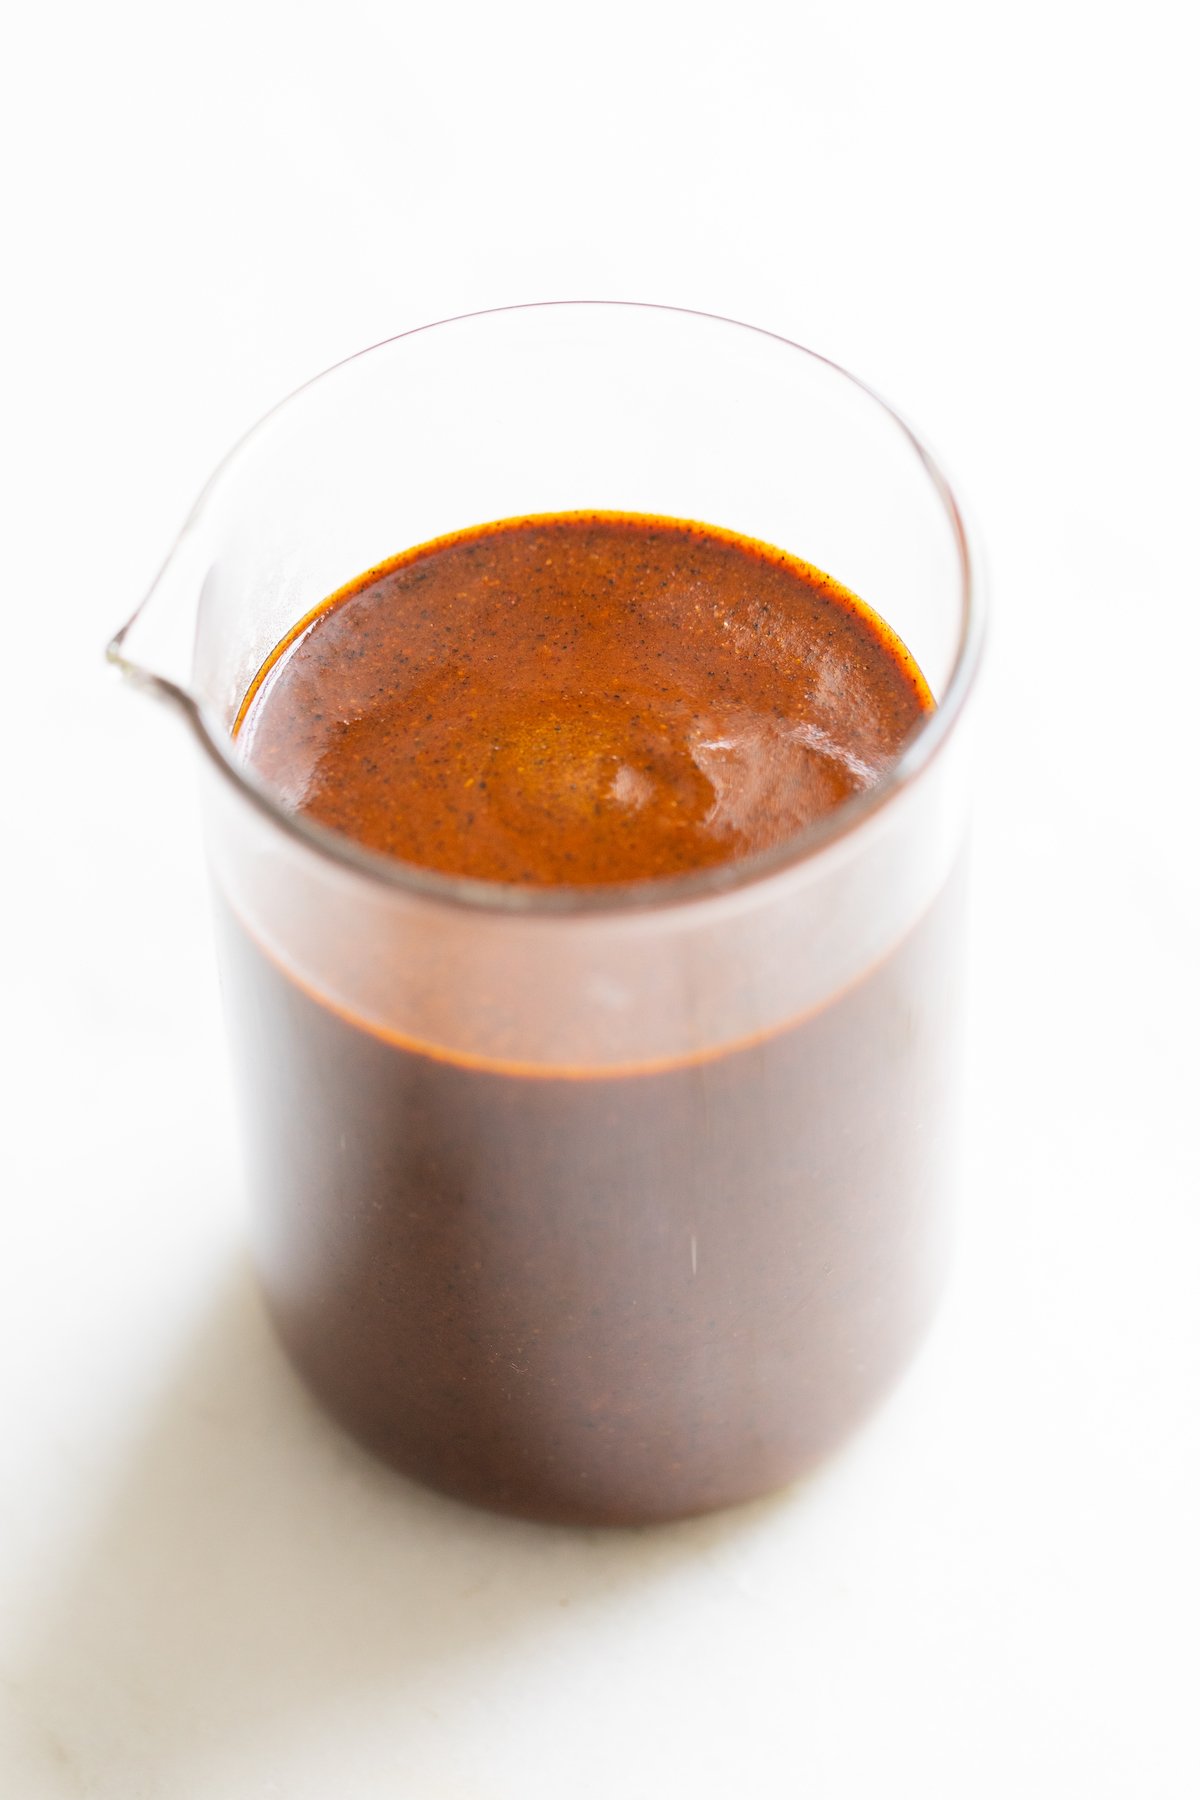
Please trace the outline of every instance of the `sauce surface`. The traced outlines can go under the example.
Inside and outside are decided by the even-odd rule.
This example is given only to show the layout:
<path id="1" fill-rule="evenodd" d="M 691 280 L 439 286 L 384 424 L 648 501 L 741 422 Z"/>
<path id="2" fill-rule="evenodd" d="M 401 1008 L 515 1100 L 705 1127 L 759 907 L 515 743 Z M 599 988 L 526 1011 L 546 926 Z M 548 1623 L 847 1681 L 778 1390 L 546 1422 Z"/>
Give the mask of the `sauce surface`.
<path id="1" fill-rule="evenodd" d="M 776 845 L 880 778 L 934 702 L 905 646 L 869 608 L 823 573 L 773 548 L 713 527 L 649 516 L 580 512 L 502 521 L 421 546 L 364 575 L 324 603 L 275 651 L 248 694 L 235 728 L 248 762 L 289 807 L 375 851 L 452 875 L 534 885 L 586 885 L 668 877 L 718 864 Z"/>

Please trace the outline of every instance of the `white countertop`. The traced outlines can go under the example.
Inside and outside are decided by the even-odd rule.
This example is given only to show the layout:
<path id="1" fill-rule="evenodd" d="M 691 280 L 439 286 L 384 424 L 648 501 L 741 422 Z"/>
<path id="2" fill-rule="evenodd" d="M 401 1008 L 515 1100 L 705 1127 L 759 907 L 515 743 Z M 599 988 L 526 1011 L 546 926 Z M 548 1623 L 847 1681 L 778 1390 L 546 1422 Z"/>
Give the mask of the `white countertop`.
<path id="1" fill-rule="evenodd" d="M 985 18 L 947 4 L 716 8 L 559 11 L 211 5 L 186 13 L 119 1 L 28 13 L 8 73 L 6 168 L 19 171 L 6 359 L 5 1102 L 0 1270 L 0 1793 L 21 1800 L 629 1800 L 892 1796 L 939 1800 L 1185 1800 L 1200 1789 L 1196 1620 L 1200 1613 L 1200 1197 L 1195 746 L 1200 690 L 1193 93 L 1167 5 L 1142 6 L 1119 37 L 1093 8 L 1026 1 Z M 848 1451 L 796 1491 L 736 1514 L 633 1534 L 553 1531 L 479 1515 L 377 1468 L 317 1413 L 269 1337 L 247 1264 L 189 747 L 172 721 L 105 678 L 100 649 L 151 576 L 210 465 L 267 404 L 338 355 L 423 320 L 506 300 L 584 295 L 670 300 L 748 318 L 823 349 L 871 380 L 931 434 L 971 501 L 988 552 L 994 617 L 976 829 L 969 1160 L 957 1272 L 936 1331 L 898 1395 Z"/>

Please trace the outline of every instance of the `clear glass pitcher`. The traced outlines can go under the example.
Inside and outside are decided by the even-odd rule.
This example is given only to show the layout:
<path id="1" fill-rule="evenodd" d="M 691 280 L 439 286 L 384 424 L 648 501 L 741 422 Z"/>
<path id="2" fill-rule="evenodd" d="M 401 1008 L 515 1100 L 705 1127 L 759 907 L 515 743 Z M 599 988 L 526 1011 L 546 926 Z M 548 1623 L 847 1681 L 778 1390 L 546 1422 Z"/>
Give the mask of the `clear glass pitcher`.
<path id="1" fill-rule="evenodd" d="M 770 334 L 698 313 L 638 305 L 563 302 L 468 315 L 385 342 L 311 381 L 249 432 L 211 479 L 148 597 L 108 652 L 128 677 L 177 706 L 203 752 L 205 814 L 261 1282 L 284 1344 L 311 1386 L 352 1430 L 407 1472 L 470 1500 L 540 1518 L 640 1522 L 723 1506 L 784 1483 L 834 1446 L 885 1393 L 921 1338 L 940 1288 L 954 1175 L 967 703 L 981 648 L 978 593 L 959 508 L 928 452 L 888 405 L 832 363 Z M 700 519 L 793 551 L 869 601 L 916 655 L 938 703 L 881 783 L 777 849 L 673 880 L 599 889 L 533 888 L 455 879 L 373 855 L 293 814 L 242 763 L 231 728 L 254 675 L 295 624 L 346 582 L 404 549 L 487 520 L 586 509 Z"/>

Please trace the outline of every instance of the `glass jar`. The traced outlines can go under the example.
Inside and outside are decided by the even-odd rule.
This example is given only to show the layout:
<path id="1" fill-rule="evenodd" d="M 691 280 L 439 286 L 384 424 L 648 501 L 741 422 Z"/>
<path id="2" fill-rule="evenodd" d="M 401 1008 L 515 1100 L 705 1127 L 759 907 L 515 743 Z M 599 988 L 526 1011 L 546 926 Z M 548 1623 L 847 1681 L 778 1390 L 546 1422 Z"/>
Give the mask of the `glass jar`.
<path id="1" fill-rule="evenodd" d="M 345 362 L 300 390 L 253 429 L 214 475 L 145 603 L 109 649 L 126 673 L 180 709 L 203 752 L 206 821 L 261 1285 L 292 1360 L 339 1420 L 407 1473 L 470 1500 L 541 1519 L 641 1523 L 723 1506 L 787 1483 L 852 1431 L 896 1380 L 928 1325 L 943 1275 L 955 1167 L 968 699 L 980 651 L 979 601 L 959 507 L 929 454 L 887 404 L 829 361 L 767 333 L 698 313 L 637 304 L 552 303 L 472 315 L 403 335 Z M 296 622 L 355 575 L 414 545 L 485 520 L 585 508 L 705 520 L 796 553 L 870 601 L 919 661 L 938 703 L 881 782 L 782 846 L 680 879 L 600 889 L 531 888 L 456 879 L 377 857 L 287 811 L 240 760 L 231 727 L 255 673 Z"/>

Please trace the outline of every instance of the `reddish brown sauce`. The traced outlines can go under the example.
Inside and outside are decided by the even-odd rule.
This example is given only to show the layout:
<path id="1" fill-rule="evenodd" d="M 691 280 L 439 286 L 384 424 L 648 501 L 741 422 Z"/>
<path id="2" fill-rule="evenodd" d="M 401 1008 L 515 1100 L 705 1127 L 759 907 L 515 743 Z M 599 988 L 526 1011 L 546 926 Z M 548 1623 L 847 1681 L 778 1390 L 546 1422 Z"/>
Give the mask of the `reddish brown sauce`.
<path id="1" fill-rule="evenodd" d="M 447 873 L 508 882 L 581 885 L 669 876 L 717 864 L 782 841 L 880 777 L 932 702 L 919 670 L 882 620 L 827 576 L 778 550 L 706 526 L 601 513 L 508 520 L 418 548 L 359 579 L 318 610 L 271 659 L 245 706 L 238 728 L 246 758 L 290 806 L 380 852 Z"/>
<path id="2" fill-rule="evenodd" d="M 521 1071 L 408 1047 L 357 1022 L 293 980 L 230 911 L 222 919 L 231 1022 L 245 1105 L 262 1281 L 283 1339 L 310 1384 L 354 1431 L 405 1471 L 479 1503 L 542 1518 L 607 1524 L 667 1518 L 740 1500 L 786 1481 L 843 1438 L 894 1380 L 924 1328 L 938 1279 L 948 1161 L 944 1122 L 955 1063 L 958 896 L 947 889 L 903 943 L 819 1012 L 750 1045 L 637 1073 Z M 253 765 L 296 808 L 376 849 L 451 872 L 519 882 L 588 883 L 677 874 L 775 843 L 879 775 L 932 702 L 912 660 L 877 618 L 832 581 L 788 557 L 708 528 L 595 514 L 490 526 L 413 552 L 355 582 L 303 624 L 266 667 L 243 709 L 240 738 Z"/>

